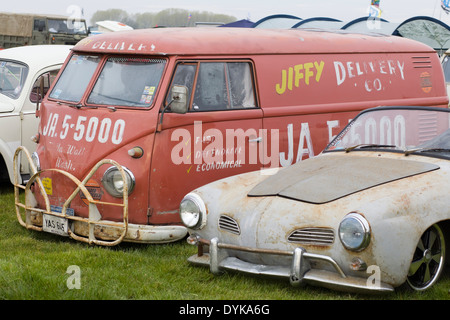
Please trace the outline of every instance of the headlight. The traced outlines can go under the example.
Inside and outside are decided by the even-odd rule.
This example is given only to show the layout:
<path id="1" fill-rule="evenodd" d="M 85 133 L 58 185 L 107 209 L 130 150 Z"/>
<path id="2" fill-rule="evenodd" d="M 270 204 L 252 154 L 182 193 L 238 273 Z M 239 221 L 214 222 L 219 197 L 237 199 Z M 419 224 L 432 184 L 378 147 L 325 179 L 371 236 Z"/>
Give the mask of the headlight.
<path id="1" fill-rule="evenodd" d="M 206 207 L 201 197 L 194 193 L 190 193 L 184 197 L 180 204 L 180 216 L 183 223 L 186 227 L 194 229 L 201 229 L 206 223 Z"/>
<path id="2" fill-rule="evenodd" d="M 123 190 L 126 183 L 128 187 L 128 194 L 131 194 L 134 188 L 135 184 L 135 180 L 134 176 L 131 171 L 123 167 L 124 171 L 125 171 L 126 181 L 124 181 L 120 172 L 117 167 L 114 166 L 107 169 L 104 174 L 101 181 L 104 187 L 110 195 L 119 198 L 123 197 Z"/>
<path id="3" fill-rule="evenodd" d="M 33 152 L 31 156 L 32 161 L 34 165 L 37 170 L 38 171 L 42 170 L 41 169 L 39 157 L 37 153 L 38 152 Z"/>
<path id="4" fill-rule="evenodd" d="M 361 215 L 357 213 L 350 213 L 344 217 L 339 226 L 339 236 L 342 243 L 346 249 L 354 251 L 360 251 L 364 249 L 369 245 L 370 241 L 370 227 L 368 221 Z"/>

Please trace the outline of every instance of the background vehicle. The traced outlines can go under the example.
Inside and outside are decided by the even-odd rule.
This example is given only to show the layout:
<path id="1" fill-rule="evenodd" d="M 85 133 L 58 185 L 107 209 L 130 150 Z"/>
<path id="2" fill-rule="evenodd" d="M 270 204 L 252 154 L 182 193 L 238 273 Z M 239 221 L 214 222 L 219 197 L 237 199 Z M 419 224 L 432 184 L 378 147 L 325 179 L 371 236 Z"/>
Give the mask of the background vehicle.
<path id="1" fill-rule="evenodd" d="M 445 83 L 446 81 L 447 92 L 450 97 L 450 51 L 448 51 L 443 54 L 441 59 L 442 61 L 442 65 L 444 73 Z"/>
<path id="2" fill-rule="evenodd" d="M 44 94 L 50 86 L 70 52 L 71 46 L 46 45 L 44 46 L 29 46 L 6 49 L 0 51 L 0 179 L 14 183 L 13 159 L 16 148 L 22 145 L 34 151 L 36 144 L 31 141 L 31 137 L 37 134 L 39 120 L 35 114 L 38 97 L 38 89 L 42 77 Z M 18 170 L 20 184 L 29 178 L 28 162 L 24 162 Z"/>
<path id="3" fill-rule="evenodd" d="M 184 237 L 187 232 L 178 215 L 179 202 L 188 191 L 215 180 L 241 173 L 271 167 L 287 166 L 318 154 L 343 127 L 361 110 L 379 105 L 406 104 L 449 106 L 441 66 L 435 51 L 423 44 L 402 38 L 300 30 L 268 30 L 244 28 L 158 28 L 104 34 L 90 37 L 78 43 L 53 87 L 42 104 L 40 115 L 39 142 L 33 159 L 39 172 L 32 179 L 37 181 L 34 191 L 36 207 L 26 207 L 24 214 L 31 215 L 29 225 L 40 230 L 56 218 L 65 227 L 64 234 L 85 242 L 112 245 L 124 240 L 155 243 L 175 241 Z"/>
<path id="4" fill-rule="evenodd" d="M 450 235 L 450 200 L 448 196 L 450 165 L 450 110 L 446 108 L 400 107 L 381 107 L 364 111 L 353 120 L 320 155 L 280 170 L 277 174 L 268 177 L 256 172 L 239 175 L 217 181 L 197 189 L 186 195 L 180 206 L 180 214 L 191 235 L 187 241 L 198 246 L 198 254 L 188 258 L 191 263 L 209 266 L 212 272 L 218 274 L 227 269 L 268 276 L 276 276 L 287 279 L 294 285 L 304 283 L 341 290 L 368 292 L 388 292 L 405 283 L 415 290 L 424 290 L 436 283 L 443 271 L 447 256 L 446 248 Z"/>
<path id="5" fill-rule="evenodd" d="M 0 13 L 0 44 L 0 48 L 9 48 L 28 45 L 54 44 L 73 45 L 88 36 L 88 34 L 85 19 L 73 20 L 68 17 L 47 15 L 24 14 L 4 13 Z"/>

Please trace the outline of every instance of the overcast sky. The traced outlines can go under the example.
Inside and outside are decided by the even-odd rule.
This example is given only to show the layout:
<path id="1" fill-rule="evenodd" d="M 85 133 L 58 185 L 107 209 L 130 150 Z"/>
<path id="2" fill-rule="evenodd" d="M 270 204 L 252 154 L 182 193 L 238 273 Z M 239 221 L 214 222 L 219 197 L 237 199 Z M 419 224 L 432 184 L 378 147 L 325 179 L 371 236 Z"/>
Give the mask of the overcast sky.
<path id="1" fill-rule="evenodd" d="M 371 0 L 280 0 L 276 1 L 272 0 L 163 0 L 59 0 L 55 1 L 39 0 L 29 0 L 11 1 L 3 0 L 0 11 L 4 12 L 27 13 L 42 13 L 64 15 L 72 15 L 81 8 L 82 8 L 89 25 L 91 16 L 98 10 L 115 9 L 122 9 L 130 13 L 147 12 L 157 12 L 169 8 L 177 8 L 195 11 L 206 11 L 234 16 L 238 19 L 249 19 L 254 22 L 264 17 L 275 14 L 289 14 L 304 19 L 314 17 L 331 17 L 345 21 L 349 21 L 360 17 L 367 16 Z M 440 7 L 441 0 L 379 0 L 383 18 L 391 22 L 401 22 L 413 16 L 424 15 L 439 19 L 450 25 L 450 17 Z"/>

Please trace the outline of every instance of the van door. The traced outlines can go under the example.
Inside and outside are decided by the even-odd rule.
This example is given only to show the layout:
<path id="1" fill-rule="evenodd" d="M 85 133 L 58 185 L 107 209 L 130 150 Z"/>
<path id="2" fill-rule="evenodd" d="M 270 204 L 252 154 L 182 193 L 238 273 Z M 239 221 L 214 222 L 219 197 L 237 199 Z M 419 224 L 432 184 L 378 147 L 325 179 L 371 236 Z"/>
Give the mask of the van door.
<path id="1" fill-rule="evenodd" d="M 232 175 L 261 169 L 263 167 L 259 151 L 264 142 L 261 138 L 262 122 L 262 110 L 258 107 L 253 68 L 251 61 L 222 61 L 185 61 L 177 63 L 171 86 L 184 86 L 187 90 L 187 112 L 183 114 L 168 111 L 164 113 L 161 128 L 156 135 L 152 159 L 150 183 L 150 223 L 157 223 L 161 216 L 173 215 L 174 221 L 179 221 L 178 206 L 184 195 L 190 191 L 209 182 Z M 170 103 L 170 93 L 166 99 L 166 105 Z"/>

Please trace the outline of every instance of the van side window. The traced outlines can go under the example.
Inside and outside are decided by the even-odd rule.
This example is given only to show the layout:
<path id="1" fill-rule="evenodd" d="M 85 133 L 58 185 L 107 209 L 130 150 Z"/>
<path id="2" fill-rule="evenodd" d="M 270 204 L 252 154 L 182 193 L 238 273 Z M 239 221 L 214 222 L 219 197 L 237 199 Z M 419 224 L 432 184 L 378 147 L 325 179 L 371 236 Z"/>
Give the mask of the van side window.
<path id="1" fill-rule="evenodd" d="M 183 64 L 178 64 L 175 74 L 174 78 L 172 82 L 172 86 L 177 85 L 181 85 L 187 87 L 188 91 L 188 94 L 187 101 L 190 101 L 191 95 L 190 95 L 193 89 L 194 82 L 197 68 L 197 64 Z M 169 103 L 169 101 L 166 102 Z"/>
<path id="2" fill-rule="evenodd" d="M 229 75 L 230 97 L 230 104 L 231 108 L 251 108 L 256 107 L 254 88 L 253 90 L 252 70 L 249 63 L 244 63 L 238 62 L 236 63 L 227 63 Z"/>
<path id="3" fill-rule="evenodd" d="M 201 62 L 200 65 L 193 102 L 193 109 L 199 111 L 250 108 L 256 107 L 253 86 L 250 64 L 246 62 Z"/>
<path id="4" fill-rule="evenodd" d="M 206 62 L 194 62 L 179 64 L 177 67 L 172 85 L 185 85 L 188 89 L 188 101 L 193 101 L 189 111 L 213 111 L 233 109 L 256 108 L 256 103 L 254 86 L 251 63 L 245 62 L 234 62 L 208 61 Z"/>

